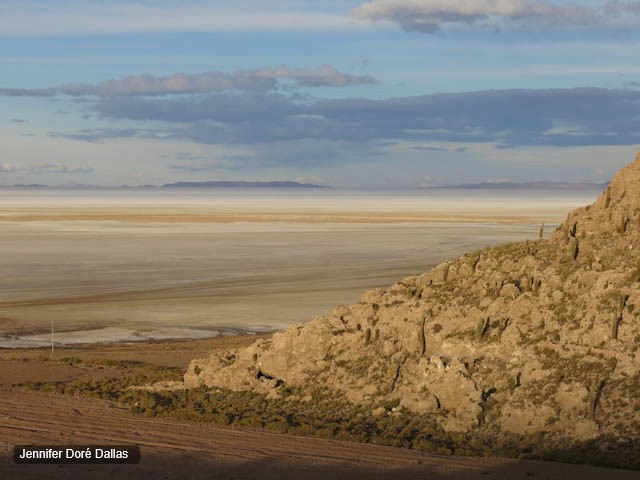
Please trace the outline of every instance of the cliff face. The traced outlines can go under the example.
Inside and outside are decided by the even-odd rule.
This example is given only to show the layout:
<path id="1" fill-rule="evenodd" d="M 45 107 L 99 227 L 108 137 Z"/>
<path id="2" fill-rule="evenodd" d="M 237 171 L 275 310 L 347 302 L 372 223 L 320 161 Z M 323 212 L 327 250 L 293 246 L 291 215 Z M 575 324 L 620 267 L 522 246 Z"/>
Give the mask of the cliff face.
<path id="1" fill-rule="evenodd" d="M 442 264 L 421 275 L 409 277 L 388 288 L 364 292 L 359 304 L 338 307 L 329 315 L 319 317 L 243 349 L 192 361 L 184 379 L 187 387 L 206 386 L 262 392 L 272 397 L 279 396 L 287 384 L 309 394 L 292 397 L 291 402 L 313 402 L 313 392 L 321 389 L 345 396 L 349 401 L 370 406 L 371 415 L 430 415 L 445 432 L 479 431 L 520 435 L 538 433 L 580 442 L 601 438 L 638 439 L 640 429 L 640 153 L 634 162 L 617 173 L 607 189 L 593 205 L 573 211 L 550 239 L 508 244 L 470 253 Z"/>

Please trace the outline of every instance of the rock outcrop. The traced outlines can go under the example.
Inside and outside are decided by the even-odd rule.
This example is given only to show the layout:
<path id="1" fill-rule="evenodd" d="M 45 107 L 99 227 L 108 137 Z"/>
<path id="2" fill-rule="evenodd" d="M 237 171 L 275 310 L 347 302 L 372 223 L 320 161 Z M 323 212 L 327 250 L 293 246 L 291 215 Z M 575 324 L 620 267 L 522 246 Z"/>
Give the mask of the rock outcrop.
<path id="1" fill-rule="evenodd" d="M 287 385 L 308 393 L 294 401 L 312 401 L 312 392 L 319 388 L 345 396 L 350 402 L 369 406 L 372 415 L 428 415 L 434 417 L 444 432 L 466 433 L 483 429 L 497 434 L 544 435 L 581 442 L 602 438 L 632 441 L 640 436 L 640 153 L 634 162 L 617 173 L 604 193 L 592 205 L 573 211 L 549 239 L 507 244 L 474 252 L 446 262 L 421 275 L 409 277 L 388 288 L 365 291 L 359 304 L 338 307 L 329 315 L 321 316 L 245 348 L 193 361 L 183 379 L 187 387 L 205 386 L 261 392 L 276 398 Z"/>

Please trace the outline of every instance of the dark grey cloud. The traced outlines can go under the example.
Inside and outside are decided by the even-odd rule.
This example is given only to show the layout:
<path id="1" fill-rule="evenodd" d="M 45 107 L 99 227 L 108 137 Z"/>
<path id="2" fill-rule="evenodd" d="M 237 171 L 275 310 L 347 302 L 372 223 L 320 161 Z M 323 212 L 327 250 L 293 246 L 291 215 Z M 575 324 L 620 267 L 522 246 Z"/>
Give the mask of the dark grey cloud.
<path id="1" fill-rule="evenodd" d="M 20 118 L 13 118 L 12 117 L 11 122 L 16 123 L 26 123 L 27 121 L 26 119 Z"/>
<path id="2" fill-rule="evenodd" d="M 208 120 L 214 120 L 220 122 L 228 122 L 268 120 L 275 116 L 292 115 L 301 110 L 295 100 L 290 97 L 274 93 L 258 93 L 252 92 L 244 94 L 226 94 L 210 95 L 202 97 L 172 98 L 167 99 L 163 98 L 148 99 L 115 97 L 102 99 L 94 105 L 95 111 L 103 116 L 115 118 L 127 118 L 137 120 L 165 120 L 175 122 L 194 122 Z"/>
<path id="3" fill-rule="evenodd" d="M 493 28 L 497 26 L 528 27 L 573 27 L 600 26 L 614 24 L 622 20 L 628 23 L 630 19 L 637 21 L 640 16 L 640 1 L 608 1 L 599 5 L 568 2 L 558 3 L 542 0 L 446 0 L 372 0 L 359 6 L 351 13 L 357 18 L 374 21 L 385 20 L 395 23 L 405 30 L 426 33 L 435 33 L 449 25 L 474 25 Z"/>
<path id="4" fill-rule="evenodd" d="M 462 153 L 467 151 L 468 147 L 445 148 L 445 147 L 424 146 L 418 145 L 419 146 L 413 146 L 409 147 L 411 150 L 418 151 L 445 152 L 453 152 Z"/>
<path id="5" fill-rule="evenodd" d="M 147 120 L 172 122 L 182 126 L 167 130 L 166 136 L 208 144 L 227 143 L 250 144 L 308 139 L 332 141 L 361 142 L 388 140 L 458 142 L 462 143 L 491 142 L 503 147 L 531 145 L 575 146 L 582 145 L 630 145 L 640 143 L 640 92 L 632 89 L 616 90 L 593 88 L 538 90 L 506 90 L 430 95 L 380 100 L 357 99 L 313 100 L 290 97 L 274 93 L 239 95 L 216 94 L 197 98 L 143 99 L 103 98 L 93 106 L 97 114 L 112 119 Z M 118 132 L 105 132 L 105 137 Z M 93 132 L 94 138 L 102 132 Z"/>
<path id="6" fill-rule="evenodd" d="M 296 86 L 313 87 L 342 87 L 366 84 L 375 84 L 380 83 L 369 75 L 354 75 L 343 73 L 331 66 L 325 65 L 311 69 L 294 69 L 283 66 L 272 68 L 263 68 L 251 70 L 241 70 L 231 73 L 215 71 L 193 74 L 178 74 L 162 77 L 150 75 L 135 75 L 122 78 L 104 81 L 97 85 L 85 84 L 73 84 L 56 86 L 46 89 L 30 89 L 0 88 L 0 95 L 11 96 L 44 96 L 67 95 L 77 97 L 87 96 L 114 97 L 176 95 L 186 94 L 191 95 L 230 91 L 255 92 L 267 92 L 275 89 L 281 80 L 291 80 Z"/>

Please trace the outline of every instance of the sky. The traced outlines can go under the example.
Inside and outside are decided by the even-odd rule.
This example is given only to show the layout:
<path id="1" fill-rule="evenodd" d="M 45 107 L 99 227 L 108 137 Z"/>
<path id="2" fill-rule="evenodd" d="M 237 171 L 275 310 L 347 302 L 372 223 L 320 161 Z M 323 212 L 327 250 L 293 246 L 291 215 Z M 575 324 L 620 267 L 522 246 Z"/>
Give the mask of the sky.
<path id="1" fill-rule="evenodd" d="M 290 180 L 350 188 L 418 188 L 433 185 L 504 181 L 554 181 L 603 182 L 640 150 L 640 1 L 444 0 L 254 0 L 234 1 L 182 0 L 99 1 L 1 0 L 0 5 L 0 185 L 31 184 L 67 185 L 76 183 L 109 186 L 216 180 Z"/>

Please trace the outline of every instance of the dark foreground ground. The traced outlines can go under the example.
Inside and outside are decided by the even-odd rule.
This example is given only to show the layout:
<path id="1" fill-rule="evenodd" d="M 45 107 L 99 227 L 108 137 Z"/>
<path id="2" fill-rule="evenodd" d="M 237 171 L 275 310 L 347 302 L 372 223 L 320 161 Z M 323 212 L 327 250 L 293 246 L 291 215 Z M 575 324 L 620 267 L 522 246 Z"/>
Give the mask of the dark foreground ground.
<path id="1" fill-rule="evenodd" d="M 414 479 L 421 478 L 449 480 L 462 479 L 555 479 L 563 480 L 640 479 L 639 472 L 546 462 L 484 458 L 471 458 L 431 455 L 405 449 L 316 438 L 300 437 L 247 428 L 240 429 L 157 417 L 147 417 L 130 413 L 127 408 L 104 400 L 34 391 L 18 384 L 30 382 L 97 380 L 115 375 L 136 375 L 136 364 L 129 370 L 110 366 L 109 362 L 123 361 L 173 368 L 185 368 L 190 360 L 216 348 L 227 348 L 252 341 L 247 337 L 229 337 L 217 339 L 121 345 L 91 346 L 57 350 L 53 356 L 43 350 L 0 350 L 0 479 L 52 478 L 91 479 L 141 478 L 166 479 L 216 478 L 225 479 Z M 10 456 L 15 444 L 104 444 L 138 444 L 143 452 L 140 465 L 15 465 Z"/>

